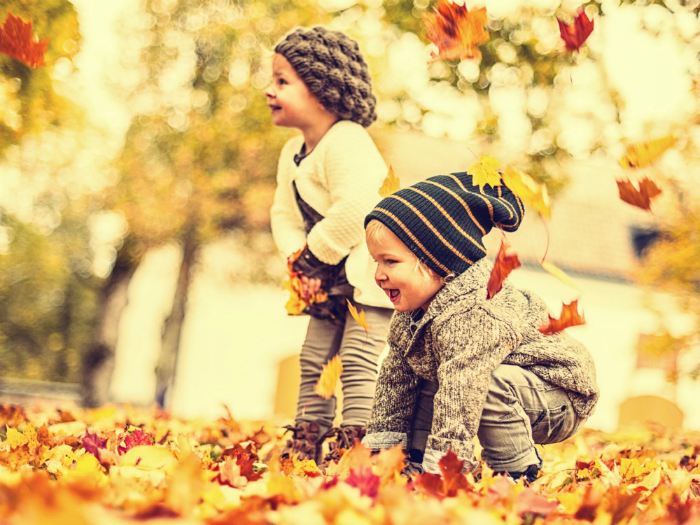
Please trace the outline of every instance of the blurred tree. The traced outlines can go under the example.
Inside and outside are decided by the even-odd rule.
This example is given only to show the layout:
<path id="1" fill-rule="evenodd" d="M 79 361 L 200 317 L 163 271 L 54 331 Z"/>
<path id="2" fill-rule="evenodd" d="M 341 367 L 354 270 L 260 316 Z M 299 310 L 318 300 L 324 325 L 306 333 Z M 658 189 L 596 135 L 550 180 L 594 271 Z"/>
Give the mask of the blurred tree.
<path id="1" fill-rule="evenodd" d="M 6 214 L 0 216 L 0 233 L 5 241 L 0 251 L 0 360 L 2 374 L 31 379 L 70 382 L 79 382 L 80 361 L 82 352 L 87 345 L 95 302 L 96 280 L 91 271 L 92 264 L 89 237 L 83 214 L 64 209 L 61 226 L 48 233 L 36 225 L 23 223 Z"/>
<path id="2" fill-rule="evenodd" d="M 33 23 L 33 32 L 43 39 L 49 38 L 48 48 L 45 57 L 46 66 L 34 69 L 0 53 L 0 155 L 9 145 L 19 143 L 24 135 L 39 132 L 49 127 L 60 126 L 70 122 L 74 122 L 78 115 L 76 106 L 55 91 L 51 73 L 59 60 L 67 60 L 79 50 L 80 36 L 76 11 L 68 0 L 5 0 L 0 15 L 0 23 L 4 22 L 7 12 Z"/>
<path id="3" fill-rule="evenodd" d="M 80 40 L 77 13 L 68 0 L 9 0 L 4 3 L 0 18 L 2 24 L 8 12 L 32 23 L 34 34 L 49 40 L 43 68 L 33 69 L 6 55 L 0 53 L 0 165 L 3 190 L 0 194 L 0 367 L 0 374 L 35 379 L 78 382 L 80 357 L 92 319 L 95 283 L 91 268 L 90 234 L 86 225 L 83 203 L 77 206 L 67 196 L 65 185 L 71 151 L 77 145 L 69 130 L 78 128 L 84 116 L 76 104 L 61 94 L 62 83 L 55 80 L 70 66 L 71 56 L 77 52 Z"/>
<path id="4" fill-rule="evenodd" d="M 171 313 L 164 321 L 161 352 L 157 367 L 156 400 L 166 405 L 168 390 L 173 383 L 190 279 L 201 247 L 227 230 L 244 230 L 250 234 L 268 229 L 278 153 L 288 133 L 273 128 L 262 89 L 268 84 L 270 51 L 276 41 L 296 25 L 308 25 L 326 20 L 324 13 L 312 0 L 275 0 L 263 3 L 247 0 L 234 3 L 223 1 L 151 0 L 146 3 L 143 25 L 147 34 L 142 56 L 146 74 L 131 100 L 136 111 L 118 165 L 120 180 L 106 196 L 106 205 L 123 213 L 129 228 L 116 260 L 120 262 L 106 280 L 101 298 L 102 304 L 126 305 L 114 296 L 122 294 L 147 248 L 175 241 L 182 247 L 182 256 Z M 85 402 L 93 406 L 106 401 L 106 386 L 113 367 L 116 342 L 97 335 L 85 362 Z M 114 310 L 103 307 L 95 325 L 97 334 L 108 324 L 119 319 Z"/>

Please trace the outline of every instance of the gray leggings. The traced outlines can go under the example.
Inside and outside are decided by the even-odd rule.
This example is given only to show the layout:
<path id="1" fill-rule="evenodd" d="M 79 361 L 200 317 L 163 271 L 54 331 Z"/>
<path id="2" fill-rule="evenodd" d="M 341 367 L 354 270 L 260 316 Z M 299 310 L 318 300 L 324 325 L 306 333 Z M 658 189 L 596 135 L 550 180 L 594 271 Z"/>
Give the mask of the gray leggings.
<path id="1" fill-rule="evenodd" d="M 356 305 L 365 312 L 369 328 L 369 334 L 347 313 L 344 325 L 311 317 L 300 357 L 301 381 L 295 422 L 306 422 L 315 421 L 319 423 L 323 432 L 332 426 L 336 410 L 336 398 L 324 399 L 314 393 L 314 388 L 319 378 L 324 364 L 337 354 L 340 355 L 343 367 L 341 378 L 343 392 L 342 425 L 365 426 L 370 417 L 378 371 L 378 360 L 385 347 L 387 333 L 393 310 L 362 305 Z"/>
<path id="2" fill-rule="evenodd" d="M 502 364 L 493 372 L 477 435 L 482 448 L 482 458 L 494 471 L 522 472 L 530 465 L 542 465 L 535 445 L 561 442 L 575 434 L 585 420 L 577 415 L 565 390 L 543 380 L 528 370 L 519 366 Z M 432 427 L 433 400 L 438 384 L 424 380 L 415 413 L 413 427 L 412 449 L 424 450 Z"/>

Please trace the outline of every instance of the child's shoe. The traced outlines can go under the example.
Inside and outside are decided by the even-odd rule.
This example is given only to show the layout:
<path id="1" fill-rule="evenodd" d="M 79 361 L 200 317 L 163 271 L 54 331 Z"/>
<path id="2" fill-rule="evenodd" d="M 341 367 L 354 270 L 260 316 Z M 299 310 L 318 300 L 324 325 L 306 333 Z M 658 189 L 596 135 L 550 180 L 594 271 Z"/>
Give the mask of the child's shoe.
<path id="1" fill-rule="evenodd" d="M 528 466 L 525 471 L 519 472 L 506 472 L 505 474 L 509 475 L 514 481 L 518 481 L 522 477 L 524 477 L 524 483 L 526 486 L 533 482 L 537 480 L 539 474 L 540 468 L 538 465 L 534 464 Z"/>
<path id="2" fill-rule="evenodd" d="M 341 456 L 340 449 L 350 449 L 354 447 L 355 443 L 362 440 L 366 433 L 365 427 L 348 425 L 349 426 L 334 427 L 324 434 L 323 439 L 333 436 L 337 438 L 333 441 L 329 442 L 329 452 L 325 455 L 323 464 L 327 465 L 334 461 L 339 461 Z"/>
<path id="3" fill-rule="evenodd" d="M 288 439 L 281 454 L 281 458 L 287 458 L 294 456 L 301 460 L 314 460 L 318 466 L 322 455 L 322 445 L 325 435 L 321 437 L 321 426 L 316 422 L 300 422 L 293 425 L 288 425 L 284 427 L 289 431 L 293 432 L 292 438 Z"/>

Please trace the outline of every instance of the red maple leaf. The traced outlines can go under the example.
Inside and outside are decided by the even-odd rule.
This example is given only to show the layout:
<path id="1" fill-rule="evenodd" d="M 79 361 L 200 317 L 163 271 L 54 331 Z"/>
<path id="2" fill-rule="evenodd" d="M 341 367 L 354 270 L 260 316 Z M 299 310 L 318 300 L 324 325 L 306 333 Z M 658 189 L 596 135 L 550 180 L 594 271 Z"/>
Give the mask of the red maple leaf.
<path id="1" fill-rule="evenodd" d="M 118 449 L 119 454 L 124 454 L 129 450 L 137 446 L 149 446 L 154 444 L 154 437 L 140 428 L 131 433 L 127 433 L 124 439 L 124 445 L 119 444 Z"/>
<path id="2" fill-rule="evenodd" d="M 33 68 L 37 68 L 44 65 L 44 55 L 47 49 L 48 39 L 42 40 L 32 39 L 32 25 L 31 21 L 26 23 L 20 18 L 14 16 L 8 12 L 8 16 L 0 30 L 0 51 L 17 60 Z"/>
<path id="3" fill-rule="evenodd" d="M 551 335 L 559 332 L 569 327 L 581 325 L 585 324 L 585 320 L 584 316 L 578 314 L 577 300 L 573 300 L 570 304 L 563 304 L 561 315 L 559 319 L 553 318 L 550 314 L 548 323 L 539 328 L 540 332 L 546 335 Z"/>
<path id="4" fill-rule="evenodd" d="M 438 465 L 443 476 L 444 486 L 444 494 L 449 497 L 456 496 L 458 490 L 469 490 L 469 485 L 465 476 L 462 472 L 464 463 L 452 450 L 448 450 L 448 452 L 439 460 Z"/>
<path id="5" fill-rule="evenodd" d="M 588 18 L 582 9 L 575 17 L 573 24 L 570 25 L 557 18 L 561 37 L 564 41 L 567 50 L 575 52 L 579 50 L 594 29 L 594 21 Z"/>
<path id="6" fill-rule="evenodd" d="M 662 193 L 662 192 L 655 183 L 646 177 L 639 181 L 639 189 L 636 189 L 632 183 L 628 180 L 620 181 L 616 181 L 618 186 L 619 196 L 622 201 L 647 211 L 651 211 L 651 200 Z"/>
<path id="7" fill-rule="evenodd" d="M 487 285 L 487 299 L 493 298 L 502 288 L 502 284 L 510 273 L 515 269 L 522 266 L 516 254 L 507 255 L 507 251 L 509 246 L 506 242 L 502 241 Z"/>
<path id="8" fill-rule="evenodd" d="M 86 452 L 92 453 L 94 455 L 99 459 L 100 458 L 99 451 L 101 449 L 106 449 L 108 439 L 99 437 L 96 433 L 91 434 L 87 429 L 82 439 L 82 445 Z"/>
<path id="9" fill-rule="evenodd" d="M 381 481 L 381 478 L 372 472 L 371 468 L 366 466 L 361 465 L 360 467 L 353 470 L 345 481 L 348 485 L 358 488 L 361 494 L 369 497 L 375 499 L 378 493 Z"/>
<path id="10" fill-rule="evenodd" d="M 425 30 L 427 38 L 437 46 L 439 50 L 438 54 L 432 53 L 433 59 L 449 60 L 480 57 L 481 53 L 476 46 L 488 40 L 490 34 L 484 29 L 487 19 L 486 8 L 474 9 L 470 12 L 465 5 L 460 5 L 453 3 L 449 0 L 439 0 L 434 13 L 428 13 L 424 15 Z"/>
<path id="11" fill-rule="evenodd" d="M 558 507 L 558 502 L 548 500 L 545 496 L 535 493 L 531 488 L 525 488 L 518 496 L 516 507 L 517 514 L 521 517 L 525 515 L 540 516 L 546 517 Z"/>

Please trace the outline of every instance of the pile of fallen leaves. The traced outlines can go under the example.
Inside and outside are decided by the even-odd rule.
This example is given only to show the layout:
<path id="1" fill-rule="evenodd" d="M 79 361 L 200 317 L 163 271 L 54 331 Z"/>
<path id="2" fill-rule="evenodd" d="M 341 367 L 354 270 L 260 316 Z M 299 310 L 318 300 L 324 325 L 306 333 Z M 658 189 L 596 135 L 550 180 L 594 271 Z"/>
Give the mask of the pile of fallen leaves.
<path id="1" fill-rule="evenodd" d="M 103 524 L 139 521 L 178 523 L 306 524 L 392 524 L 415 523 L 550 523 L 573 520 L 605 524 L 657 522 L 679 524 L 700 522 L 700 435 L 647 430 L 613 435 L 586 430 L 563 444 L 545 446 L 542 452 L 545 461 L 540 478 L 529 487 L 493 473 L 484 466 L 477 481 L 472 474 L 461 474 L 461 462 L 451 453 L 440 462 L 442 475 L 424 474 L 409 479 L 401 475 L 405 459 L 400 449 L 387 450 L 374 457 L 362 446 L 344 452 L 339 461 L 320 471 L 312 461 L 279 460 L 282 432 L 275 426 L 233 420 L 230 416 L 213 421 L 175 419 L 162 411 L 111 406 L 87 411 L 29 410 L 0 404 L 0 523 Z"/>

